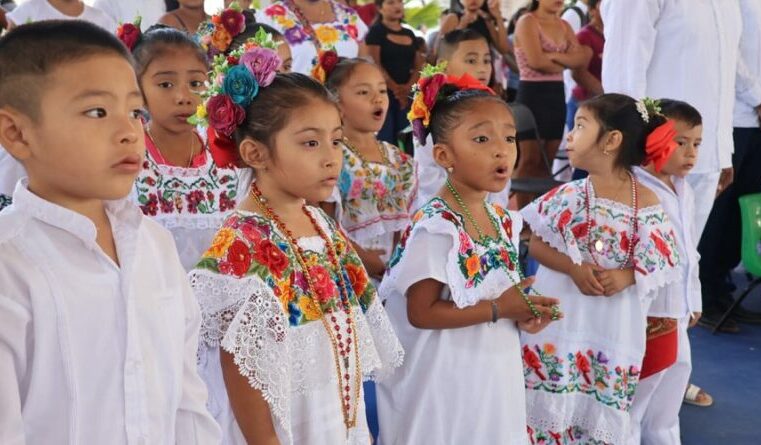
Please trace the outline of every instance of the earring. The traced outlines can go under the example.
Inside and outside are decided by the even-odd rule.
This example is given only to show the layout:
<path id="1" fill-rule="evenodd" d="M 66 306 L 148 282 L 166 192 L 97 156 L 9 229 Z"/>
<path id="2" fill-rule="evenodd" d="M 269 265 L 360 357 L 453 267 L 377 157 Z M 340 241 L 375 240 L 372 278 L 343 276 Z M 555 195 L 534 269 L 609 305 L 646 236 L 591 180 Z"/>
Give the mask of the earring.
<path id="1" fill-rule="evenodd" d="M 610 155 L 609 154 L 609 150 L 608 152 L 607 148 L 603 150 L 603 154 L 606 156 Z"/>
<path id="2" fill-rule="evenodd" d="M 449 174 L 453 173 L 454 168 L 450 166 L 451 167 L 447 167 L 446 170 Z"/>

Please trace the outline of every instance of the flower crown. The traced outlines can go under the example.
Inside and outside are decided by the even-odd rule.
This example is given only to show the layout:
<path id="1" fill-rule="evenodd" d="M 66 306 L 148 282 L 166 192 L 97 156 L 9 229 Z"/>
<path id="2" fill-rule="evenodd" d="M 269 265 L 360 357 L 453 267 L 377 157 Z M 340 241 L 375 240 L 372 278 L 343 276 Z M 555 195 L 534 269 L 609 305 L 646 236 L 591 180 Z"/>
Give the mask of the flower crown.
<path id="1" fill-rule="evenodd" d="M 324 85 L 326 82 L 328 77 L 332 72 L 340 61 L 337 52 L 332 48 L 319 51 L 316 60 L 315 64 L 310 74 L 315 79 Z"/>
<path id="2" fill-rule="evenodd" d="M 481 83 L 476 79 L 468 74 L 458 77 L 445 74 L 446 61 L 434 66 L 428 65 L 423 68 L 420 79 L 412 88 L 413 99 L 408 118 L 413 127 L 413 134 L 421 143 L 425 143 L 432 112 L 438 102 L 459 91 L 468 90 L 479 90 L 494 94 L 493 90 Z"/>
<path id="3" fill-rule="evenodd" d="M 116 36 L 127 48 L 131 53 L 142 37 L 141 24 L 142 18 L 139 16 L 134 19 L 132 23 L 120 23 L 116 31 Z"/>
<path id="4" fill-rule="evenodd" d="M 666 122 L 653 129 L 647 136 L 645 149 L 646 155 L 643 165 L 653 164 L 656 172 L 660 172 L 679 144 L 674 140 L 677 134 L 675 129 L 673 120 L 667 119 Z M 660 101 L 646 97 L 635 102 L 636 108 L 645 123 L 649 124 L 653 116 L 663 116 Z"/>
<path id="5" fill-rule="evenodd" d="M 207 21 L 200 25 L 197 34 L 200 43 L 211 59 L 218 54 L 223 54 L 228 52 L 235 37 L 244 32 L 246 28 L 246 20 L 239 5 L 234 1 L 229 7 L 214 15 Z"/>
<path id="6" fill-rule="evenodd" d="M 229 153 L 229 146 L 232 142 L 232 137 L 238 126 L 244 122 L 246 115 L 246 109 L 257 96 L 261 88 L 266 88 L 272 83 L 281 65 L 281 60 L 275 50 L 276 45 L 271 35 L 260 29 L 254 37 L 227 55 L 219 54 L 214 57 L 212 64 L 206 91 L 202 93 L 203 103 L 199 105 L 194 115 L 187 121 L 193 125 L 209 127 L 210 144 L 212 155 L 219 166 L 225 166 L 236 162 L 235 153 Z M 215 153 L 215 141 L 217 149 L 224 145 L 224 153 Z"/>

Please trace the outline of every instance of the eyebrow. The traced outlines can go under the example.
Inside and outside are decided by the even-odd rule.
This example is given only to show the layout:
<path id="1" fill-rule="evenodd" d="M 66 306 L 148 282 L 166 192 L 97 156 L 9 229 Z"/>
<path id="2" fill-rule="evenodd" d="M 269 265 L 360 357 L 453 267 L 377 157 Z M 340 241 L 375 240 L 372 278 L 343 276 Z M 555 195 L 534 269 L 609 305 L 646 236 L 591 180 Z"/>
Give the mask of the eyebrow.
<path id="1" fill-rule="evenodd" d="M 104 97 L 114 99 L 118 97 L 115 94 L 109 91 L 101 90 L 87 90 L 75 96 L 73 100 L 78 101 L 93 98 L 102 98 Z M 142 98 L 142 94 L 138 90 L 134 90 L 128 93 L 128 98 L 137 97 Z"/>
<path id="2" fill-rule="evenodd" d="M 305 128 L 295 132 L 294 135 L 309 132 L 311 131 L 317 133 L 321 133 L 323 130 L 319 128 L 313 127 L 309 127 Z M 331 130 L 331 133 L 336 132 L 342 130 L 342 126 L 338 126 Z"/>
<path id="3" fill-rule="evenodd" d="M 158 72 L 153 74 L 153 77 L 166 76 L 176 75 L 178 71 L 160 71 Z M 195 74 L 206 74 L 206 71 L 198 70 L 187 70 L 186 73 Z"/>

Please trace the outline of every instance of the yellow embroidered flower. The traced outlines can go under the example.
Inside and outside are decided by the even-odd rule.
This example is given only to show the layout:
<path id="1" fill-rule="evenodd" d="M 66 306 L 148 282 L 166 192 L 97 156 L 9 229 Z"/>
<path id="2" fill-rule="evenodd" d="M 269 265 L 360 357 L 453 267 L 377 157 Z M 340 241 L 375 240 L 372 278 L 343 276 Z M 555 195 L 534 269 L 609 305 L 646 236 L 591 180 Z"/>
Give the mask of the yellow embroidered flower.
<path id="1" fill-rule="evenodd" d="M 549 343 L 545 343 L 543 346 L 543 349 L 546 354 L 550 355 L 554 355 L 556 352 L 556 348 L 553 344 Z"/>
<path id="2" fill-rule="evenodd" d="M 283 28 L 288 29 L 292 28 L 296 25 L 295 23 L 292 19 L 283 17 L 277 20 L 280 26 L 281 25 Z"/>
<path id="3" fill-rule="evenodd" d="M 221 258 L 235 239 L 235 232 L 229 228 L 223 228 L 218 231 L 214 238 L 210 247 L 204 254 L 205 258 L 211 257 L 212 258 Z"/>
<path id="4" fill-rule="evenodd" d="M 292 288 L 290 284 L 290 279 L 284 279 L 282 280 L 277 280 L 276 285 L 279 291 L 278 297 L 282 305 L 284 311 L 287 311 L 288 305 L 290 301 L 294 299 L 294 293 Z"/>
<path id="5" fill-rule="evenodd" d="M 305 317 L 309 321 L 318 320 L 322 315 L 320 310 L 316 306 L 312 299 L 307 297 L 300 297 L 299 300 L 298 305 Z"/>
<path id="6" fill-rule="evenodd" d="M 340 37 L 339 32 L 335 28 L 328 26 L 321 26 L 315 29 L 315 34 L 320 43 L 324 46 L 332 46 L 337 43 Z"/>
<path id="7" fill-rule="evenodd" d="M 480 267 L 480 258 L 475 253 L 466 260 L 466 267 L 469 279 L 478 274 Z"/>

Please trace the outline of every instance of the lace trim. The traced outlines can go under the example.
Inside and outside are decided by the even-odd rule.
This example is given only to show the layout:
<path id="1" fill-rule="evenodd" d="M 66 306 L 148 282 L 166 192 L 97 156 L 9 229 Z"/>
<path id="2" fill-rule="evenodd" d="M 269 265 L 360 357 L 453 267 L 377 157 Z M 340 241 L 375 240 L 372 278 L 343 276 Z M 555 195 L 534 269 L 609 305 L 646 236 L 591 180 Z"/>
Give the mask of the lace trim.
<path id="1" fill-rule="evenodd" d="M 198 230 L 216 230 L 220 228 L 231 211 L 221 213 L 221 212 L 210 214 L 158 214 L 152 218 L 158 222 L 164 227 L 169 230 L 180 228 Z"/>
<path id="2" fill-rule="evenodd" d="M 523 209 L 520 213 L 523 218 L 524 222 L 530 226 L 531 232 L 555 250 L 568 256 L 574 264 L 579 265 L 583 263 L 583 257 L 573 234 L 567 226 L 563 229 L 562 235 L 552 232 L 551 228 L 555 222 L 548 219 L 539 214 L 536 201 Z"/>
<path id="3" fill-rule="evenodd" d="M 571 427 L 576 426 L 586 431 L 590 438 L 612 444 L 625 444 L 629 435 L 630 421 L 630 413 L 606 407 L 595 402 L 587 396 L 576 394 L 550 394 L 538 391 L 528 390 L 526 395 L 527 403 L 527 424 L 534 430 L 561 432 Z"/>

